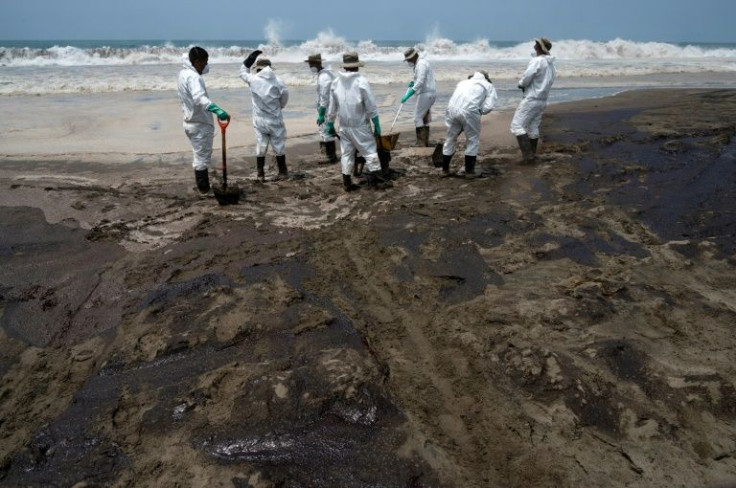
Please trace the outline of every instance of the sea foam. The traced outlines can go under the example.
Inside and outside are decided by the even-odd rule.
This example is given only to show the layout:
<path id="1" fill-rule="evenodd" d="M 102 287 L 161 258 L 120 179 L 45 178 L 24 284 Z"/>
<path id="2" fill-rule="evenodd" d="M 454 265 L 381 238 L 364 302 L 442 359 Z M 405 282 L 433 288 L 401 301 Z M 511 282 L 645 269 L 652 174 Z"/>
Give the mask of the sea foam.
<path id="1" fill-rule="evenodd" d="M 288 85 L 301 86 L 315 83 L 303 62 L 310 54 L 321 53 L 326 64 L 339 68 L 343 52 L 356 50 L 366 65 L 364 70 L 371 83 L 384 84 L 406 81 L 411 75 L 408 65 L 403 62 L 403 51 L 416 44 L 433 65 L 437 81 L 454 81 L 476 69 L 487 69 L 495 80 L 513 80 L 518 78 L 529 60 L 532 42 L 496 42 L 483 39 L 459 42 L 434 34 L 419 42 L 390 42 L 369 40 L 349 40 L 329 30 L 318 33 L 315 38 L 304 41 L 282 41 L 280 37 L 281 25 L 271 21 L 264 32 L 267 41 L 210 41 L 199 44 L 210 53 L 211 73 L 206 76 L 208 87 L 218 89 L 243 88 L 237 74 L 241 61 L 253 50 L 260 49 L 270 58 L 277 73 Z M 163 41 L 130 41 L 47 43 L 37 41 L 24 44 L 17 42 L 0 47 L 0 95 L 121 92 L 135 90 L 171 90 L 181 63 L 181 56 L 196 43 Z M 736 45 L 676 44 L 615 39 L 607 42 L 584 40 L 554 40 L 553 50 L 560 78 L 589 78 L 698 73 L 736 73 Z"/>

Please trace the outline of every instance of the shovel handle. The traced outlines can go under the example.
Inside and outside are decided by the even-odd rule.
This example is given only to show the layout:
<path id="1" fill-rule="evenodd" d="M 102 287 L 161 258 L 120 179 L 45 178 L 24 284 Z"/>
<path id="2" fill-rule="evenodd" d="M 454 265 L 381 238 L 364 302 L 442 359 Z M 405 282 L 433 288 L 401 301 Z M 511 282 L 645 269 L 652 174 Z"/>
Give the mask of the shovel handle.
<path id="1" fill-rule="evenodd" d="M 222 164 L 223 186 L 223 190 L 227 190 L 227 174 L 226 151 L 226 129 L 230 122 L 230 116 L 224 121 L 218 119 L 218 123 L 221 129 L 222 141 Z"/>
<path id="2" fill-rule="evenodd" d="M 401 111 L 403 107 L 404 103 L 401 103 L 401 104 L 398 109 L 392 123 L 391 127 L 389 131 L 389 134 L 392 134 L 393 129 L 396 122 Z"/>
<path id="3" fill-rule="evenodd" d="M 224 133 L 229 124 L 231 119 L 229 115 L 228 116 L 226 120 L 224 120 L 224 121 L 218 118 L 217 120 L 222 132 Z"/>

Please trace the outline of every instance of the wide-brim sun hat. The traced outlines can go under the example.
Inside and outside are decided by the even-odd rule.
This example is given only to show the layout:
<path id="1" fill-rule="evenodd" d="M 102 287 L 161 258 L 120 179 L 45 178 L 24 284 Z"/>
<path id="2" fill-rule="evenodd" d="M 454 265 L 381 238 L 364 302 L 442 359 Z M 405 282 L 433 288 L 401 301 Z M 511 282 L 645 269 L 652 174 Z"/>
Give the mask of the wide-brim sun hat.
<path id="1" fill-rule="evenodd" d="M 354 68 L 363 67 L 364 63 L 359 60 L 358 52 L 347 52 L 343 54 L 343 68 Z"/>
<path id="2" fill-rule="evenodd" d="M 314 64 L 320 64 L 322 63 L 322 59 L 321 54 L 312 54 L 314 55 L 309 55 L 308 58 L 303 62 Z"/>
<path id="3" fill-rule="evenodd" d="M 552 43 L 549 39 L 542 37 L 541 38 L 537 38 L 535 39 L 535 43 L 539 46 L 541 51 L 545 54 L 549 54 L 549 52 L 552 47 Z"/>
<path id="4" fill-rule="evenodd" d="M 415 47 L 414 49 L 414 47 L 408 49 L 404 52 L 404 56 L 406 62 L 413 58 L 419 54 Z"/>

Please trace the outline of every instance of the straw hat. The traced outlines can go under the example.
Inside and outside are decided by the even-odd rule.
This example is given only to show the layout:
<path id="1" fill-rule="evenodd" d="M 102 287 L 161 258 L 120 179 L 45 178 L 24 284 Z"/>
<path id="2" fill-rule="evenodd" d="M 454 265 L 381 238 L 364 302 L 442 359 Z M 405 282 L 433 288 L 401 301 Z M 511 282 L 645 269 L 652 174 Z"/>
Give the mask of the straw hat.
<path id="1" fill-rule="evenodd" d="M 416 50 L 417 49 L 413 47 L 408 49 L 404 52 L 405 61 L 408 61 L 416 56 L 420 53 Z"/>
<path id="2" fill-rule="evenodd" d="M 536 37 L 535 42 L 539 47 L 543 54 L 549 54 L 550 49 L 552 48 L 552 44 L 550 40 L 546 38 L 542 37 L 543 38 L 537 38 Z"/>
<path id="3" fill-rule="evenodd" d="M 311 64 L 321 64 L 322 62 L 321 54 L 312 54 L 314 55 L 309 55 L 307 60 L 303 61 Z"/>
<path id="4" fill-rule="evenodd" d="M 255 65 L 256 72 L 260 71 L 266 67 L 271 67 L 271 61 L 267 58 L 263 57 L 259 57 L 256 62 Z"/>
<path id="5" fill-rule="evenodd" d="M 357 52 L 351 51 L 352 52 L 347 52 L 343 54 L 343 68 L 356 68 L 365 66 L 363 62 L 359 61 L 359 57 Z"/>

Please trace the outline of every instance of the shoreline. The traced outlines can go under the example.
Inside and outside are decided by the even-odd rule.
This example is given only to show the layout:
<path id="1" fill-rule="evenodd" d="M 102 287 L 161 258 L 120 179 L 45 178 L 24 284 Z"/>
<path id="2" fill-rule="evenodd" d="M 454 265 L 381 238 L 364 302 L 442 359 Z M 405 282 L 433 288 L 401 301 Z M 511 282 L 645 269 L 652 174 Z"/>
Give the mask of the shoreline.
<path id="1" fill-rule="evenodd" d="M 179 104 L 174 91 L 4 96 L 8 111 L 19 115 L 0 121 L 0 162 L 19 160 L 77 160 L 119 163 L 135 161 L 151 163 L 185 161 L 191 156 L 188 142 L 183 133 Z M 648 89 L 653 84 L 674 82 L 667 75 L 626 78 L 615 77 L 577 78 L 560 78 L 549 105 L 600 98 L 631 90 Z M 250 95 L 245 85 L 240 89 L 210 90 L 211 97 L 231 113 L 234 123 L 228 130 L 228 148 L 234 159 L 252 156 L 255 140 L 250 120 Z M 289 137 L 288 144 L 305 139 L 316 138 L 312 110 L 314 86 L 301 86 L 291 88 L 290 102 L 285 112 L 285 120 Z M 399 95 L 406 87 L 398 83 L 374 86 L 382 122 L 388 128 L 398 106 Z M 443 138 L 445 106 L 454 87 L 454 82 L 441 82 L 438 87 L 439 97 L 434 109 L 432 127 L 437 139 Z M 521 99 L 513 81 L 501 81 L 496 84 L 501 100 L 494 114 L 513 112 Z M 396 131 L 409 132 L 413 130 L 411 115 L 413 107 L 410 101 L 397 121 Z M 706 74 L 692 82 L 710 90 L 715 74 Z M 215 134 L 214 155 L 220 151 L 220 136 Z M 659 88 L 652 89 L 701 89 L 691 87 Z"/>

